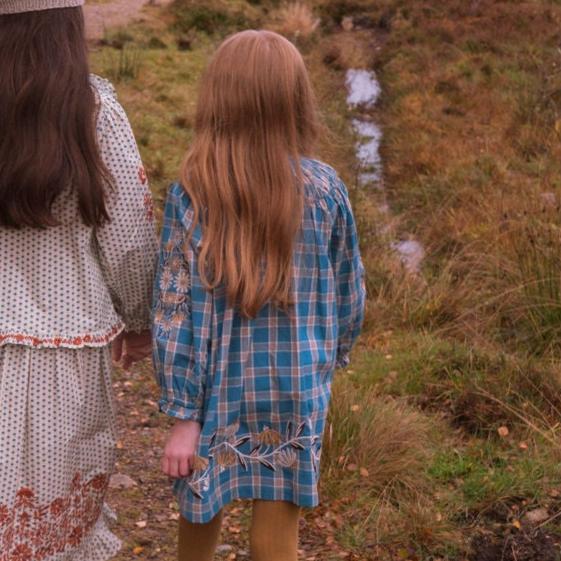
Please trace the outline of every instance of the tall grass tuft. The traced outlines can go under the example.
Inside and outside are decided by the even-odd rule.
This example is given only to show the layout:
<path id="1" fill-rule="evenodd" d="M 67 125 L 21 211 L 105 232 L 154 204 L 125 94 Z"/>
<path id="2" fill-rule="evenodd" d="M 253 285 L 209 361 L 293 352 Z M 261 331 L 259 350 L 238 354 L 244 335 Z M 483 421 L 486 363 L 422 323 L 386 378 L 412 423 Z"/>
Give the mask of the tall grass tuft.
<path id="1" fill-rule="evenodd" d="M 393 488 L 416 486 L 430 453 L 428 438 L 430 426 L 426 417 L 403 402 L 379 397 L 373 390 L 358 389 L 351 386 L 343 387 L 340 383 L 333 396 L 324 446 L 323 461 L 329 479 L 336 481 L 342 479 L 336 475 L 354 471 L 367 482 L 369 490 L 381 491 L 389 486 Z"/>
<path id="2" fill-rule="evenodd" d="M 142 66 L 143 54 L 142 49 L 135 45 L 127 43 L 120 49 L 111 53 L 105 72 L 113 81 L 118 82 L 137 79 L 139 75 Z"/>
<path id="3" fill-rule="evenodd" d="M 274 11 L 271 16 L 271 21 L 270 28 L 297 43 L 306 42 L 314 35 L 318 28 L 321 20 L 315 16 L 311 7 L 307 4 L 303 2 L 293 2 L 285 5 Z"/>

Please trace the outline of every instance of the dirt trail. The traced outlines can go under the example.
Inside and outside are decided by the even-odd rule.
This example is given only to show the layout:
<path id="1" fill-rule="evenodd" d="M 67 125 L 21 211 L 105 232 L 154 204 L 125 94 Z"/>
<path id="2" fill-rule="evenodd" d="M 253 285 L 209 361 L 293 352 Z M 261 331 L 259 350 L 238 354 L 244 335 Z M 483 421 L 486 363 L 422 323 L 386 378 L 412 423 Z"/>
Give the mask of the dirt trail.
<path id="1" fill-rule="evenodd" d="M 94 40 L 101 39 L 107 28 L 123 26 L 140 18 L 144 5 L 161 5 L 169 3 L 172 0 L 113 0 L 113 1 L 97 3 L 86 3 L 84 10 L 86 22 L 86 31 L 88 39 Z"/>

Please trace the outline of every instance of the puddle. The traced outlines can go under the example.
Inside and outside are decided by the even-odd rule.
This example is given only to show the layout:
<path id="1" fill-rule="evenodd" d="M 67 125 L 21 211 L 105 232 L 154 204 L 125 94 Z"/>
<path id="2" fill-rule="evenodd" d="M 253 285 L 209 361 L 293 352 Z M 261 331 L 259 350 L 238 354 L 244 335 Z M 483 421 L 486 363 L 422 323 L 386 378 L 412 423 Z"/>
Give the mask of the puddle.
<path id="1" fill-rule="evenodd" d="M 361 166 L 361 170 L 359 174 L 359 182 L 362 187 L 373 186 L 377 188 L 381 188 L 381 158 L 379 150 L 382 136 L 382 132 L 379 126 L 372 122 L 359 119 L 352 119 L 352 125 L 355 131 L 360 138 L 356 146 L 356 154 Z"/>
<path id="2" fill-rule="evenodd" d="M 373 107 L 381 94 L 381 88 L 376 76 L 375 72 L 361 69 L 348 69 L 346 76 L 346 83 L 349 93 L 347 99 L 347 103 L 354 108 L 361 106 L 368 108 Z"/>
<path id="3" fill-rule="evenodd" d="M 422 261 L 425 255 L 425 251 L 421 243 L 413 239 L 407 240 L 392 243 L 391 246 L 399 254 L 404 266 L 409 272 L 414 273 L 419 272 Z"/>
<path id="4" fill-rule="evenodd" d="M 390 210 L 385 197 L 382 170 L 382 161 L 380 153 L 380 145 L 382 137 L 382 130 L 372 119 L 368 111 L 374 107 L 381 93 L 381 88 L 374 71 L 359 69 L 349 69 L 346 75 L 346 84 L 348 92 L 347 101 L 349 107 L 355 111 L 355 116 L 352 120 L 351 124 L 358 138 L 356 145 L 356 156 L 360 166 L 358 177 L 358 184 L 362 187 L 375 189 L 381 194 L 382 198 L 378 209 L 385 214 L 389 214 Z M 420 272 L 420 268 L 425 255 L 425 250 L 421 243 L 412 238 L 391 243 L 391 248 L 398 254 L 403 265 L 408 272 L 415 274 Z"/>

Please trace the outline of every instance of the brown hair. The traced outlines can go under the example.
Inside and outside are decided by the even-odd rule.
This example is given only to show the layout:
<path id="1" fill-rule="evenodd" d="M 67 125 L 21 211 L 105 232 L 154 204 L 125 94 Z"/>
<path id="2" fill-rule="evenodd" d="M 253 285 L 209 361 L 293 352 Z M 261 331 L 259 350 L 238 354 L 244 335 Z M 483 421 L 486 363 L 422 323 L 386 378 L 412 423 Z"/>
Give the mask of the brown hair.
<path id="1" fill-rule="evenodd" d="M 194 140 L 184 162 L 182 177 L 184 187 L 191 199 L 195 212 L 195 225 L 200 219 L 203 230 L 203 238 L 199 261 L 200 276 L 209 290 L 224 282 L 228 299 L 247 317 L 254 317 L 264 304 L 271 301 L 286 309 L 290 302 L 293 246 L 301 224 L 303 209 L 303 179 L 299 160 L 313 151 L 318 131 L 316 104 L 304 61 L 295 46 L 275 32 L 250 30 L 235 34 L 222 43 L 212 59 L 203 78 L 197 109 Z"/>
<path id="2" fill-rule="evenodd" d="M 100 157 L 96 137 L 96 98 L 90 83 L 82 8 L 64 8 L 0 16 L 0 179 L 0 227 L 44 227 L 57 225 L 57 221 L 52 212 L 52 205 L 59 195 L 69 187 L 76 191 L 80 215 L 85 224 L 93 226 L 102 224 L 108 217 L 105 205 L 104 188 L 112 180 Z"/>

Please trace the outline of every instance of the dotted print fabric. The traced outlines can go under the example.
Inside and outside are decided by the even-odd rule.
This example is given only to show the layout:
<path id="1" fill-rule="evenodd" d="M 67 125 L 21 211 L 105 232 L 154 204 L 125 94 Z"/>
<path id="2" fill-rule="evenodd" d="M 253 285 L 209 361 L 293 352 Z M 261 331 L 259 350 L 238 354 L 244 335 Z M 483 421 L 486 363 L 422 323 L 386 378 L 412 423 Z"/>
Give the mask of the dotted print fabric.
<path id="1" fill-rule="evenodd" d="M 139 331 L 150 326 L 150 305 L 157 247 L 151 195 L 131 128 L 110 84 L 94 75 L 90 80 L 98 98 L 97 133 L 101 155 L 114 180 L 114 188 L 108 192 L 107 205 L 111 221 L 97 230 L 82 224 L 72 188 L 57 199 L 53 211 L 60 225 L 46 229 L 0 230 L 0 437 L 0 561 L 107 561 L 119 550 L 120 542 L 106 527 L 110 511 L 103 503 L 115 460 L 115 423 L 112 398 L 110 342 L 122 329 Z"/>
<path id="2" fill-rule="evenodd" d="M 35 349 L 22 345 L 4 345 L 0 350 L 0 561 L 106 561 L 119 550 L 120 542 L 109 530 L 106 523 L 109 512 L 103 501 L 115 460 L 115 422 L 111 382 L 111 363 L 109 347 L 76 349 Z"/>
<path id="3" fill-rule="evenodd" d="M 140 330 L 150 327 L 150 302 L 157 249 L 152 200 L 136 143 L 127 118 L 109 82 L 93 75 L 91 80 L 99 101 L 97 125 L 98 141 L 102 158 L 114 179 L 114 189 L 108 192 L 107 205 L 111 221 L 97 230 L 85 226 L 79 217 L 76 198 L 70 190 L 58 199 L 53 210 L 61 225 L 44 230 L 29 228 L 17 230 L 0 227 L 0 344 L 22 344 L 37 347 L 65 347 L 104 346 L 114 338 L 124 326 L 127 330 Z"/>

